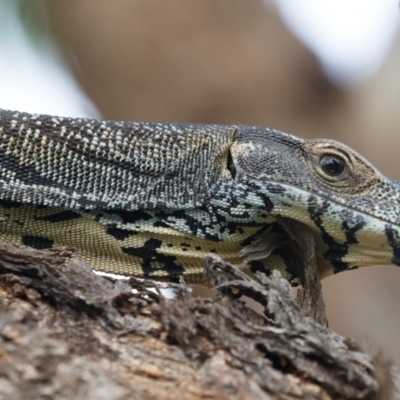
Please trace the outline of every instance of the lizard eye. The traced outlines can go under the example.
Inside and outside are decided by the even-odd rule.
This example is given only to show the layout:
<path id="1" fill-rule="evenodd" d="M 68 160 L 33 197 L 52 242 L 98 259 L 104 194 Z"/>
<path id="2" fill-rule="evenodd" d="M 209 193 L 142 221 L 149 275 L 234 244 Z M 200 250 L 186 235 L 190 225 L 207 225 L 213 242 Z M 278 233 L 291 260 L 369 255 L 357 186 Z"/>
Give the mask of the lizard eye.
<path id="1" fill-rule="evenodd" d="M 345 168 L 345 164 L 344 160 L 339 157 L 335 155 L 326 155 L 321 158 L 320 163 L 321 169 L 328 175 L 332 177 L 336 177 L 340 176 L 343 172 Z"/>
<path id="2" fill-rule="evenodd" d="M 334 141 L 321 139 L 316 139 L 307 141 L 304 146 L 305 154 L 304 152 L 306 162 L 312 173 L 322 184 L 328 186 L 330 190 L 334 189 L 339 190 L 341 194 L 345 193 L 350 194 L 356 194 L 361 192 L 378 180 L 380 175 L 375 168 L 354 151 L 342 144 Z"/>

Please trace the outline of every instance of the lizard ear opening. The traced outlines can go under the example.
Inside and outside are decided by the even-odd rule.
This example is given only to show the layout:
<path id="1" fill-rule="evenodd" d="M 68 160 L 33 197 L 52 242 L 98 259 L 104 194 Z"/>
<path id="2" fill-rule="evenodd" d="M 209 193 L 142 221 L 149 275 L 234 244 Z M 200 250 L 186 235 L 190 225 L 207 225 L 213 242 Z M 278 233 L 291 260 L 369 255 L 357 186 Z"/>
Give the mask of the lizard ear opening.
<path id="1" fill-rule="evenodd" d="M 229 149 L 227 160 L 227 168 L 229 171 L 232 177 L 232 179 L 235 179 L 236 175 L 236 168 L 233 162 L 233 160 L 232 155 L 230 150 Z"/>

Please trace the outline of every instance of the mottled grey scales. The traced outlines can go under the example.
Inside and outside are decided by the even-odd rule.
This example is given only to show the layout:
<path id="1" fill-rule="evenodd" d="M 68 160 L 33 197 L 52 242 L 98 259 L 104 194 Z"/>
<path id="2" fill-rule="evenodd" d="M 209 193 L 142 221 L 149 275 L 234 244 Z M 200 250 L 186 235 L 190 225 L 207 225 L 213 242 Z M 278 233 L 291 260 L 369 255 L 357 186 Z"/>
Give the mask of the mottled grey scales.
<path id="1" fill-rule="evenodd" d="M 400 265 L 400 183 L 381 175 L 369 162 L 343 144 L 328 139 L 306 140 L 268 128 L 233 125 L 229 126 L 163 123 L 140 123 L 57 117 L 0 110 L 0 240 L 42 249 L 69 246 L 76 248 L 76 254 L 97 270 L 125 275 L 145 276 L 157 279 L 174 280 L 183 275 L 188 282 L 204 283 L 201 257 L 211 250 L 248 273 L 278 269 L 295 285 L 299 278 L 290 262 L 290 241 L 281 218 L 293 220 L 304 225 L 312 233 L 315 240 L 317 262 L 322 276 L 366 265 Z"/>

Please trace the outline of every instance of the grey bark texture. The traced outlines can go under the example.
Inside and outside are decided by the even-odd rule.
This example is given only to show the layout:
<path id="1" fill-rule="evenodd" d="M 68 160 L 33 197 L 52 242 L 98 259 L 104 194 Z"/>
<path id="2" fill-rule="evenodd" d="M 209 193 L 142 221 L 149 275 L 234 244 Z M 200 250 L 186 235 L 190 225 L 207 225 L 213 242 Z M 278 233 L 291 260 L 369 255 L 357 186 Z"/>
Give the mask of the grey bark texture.
<path id="1" fill-rule="evenodd" d="M 350 339 L 343 338 L 301 311 L 324 322 L 321 310 L 316 313 L 312 310 L 313 289 L 305 285 L 300 308 L 294 299 L 290 285 L 275 271 L 268 277 L 260 274 L 255 281 L 214 255 L 207 255 L 204 260 L 207 277 L 215 292 L 215 299 L 194 297 L 184 283 L 170 285 L 177 295 L 172 299 L 165 298 L 153 282 L 137 280 L 117 281 L 96 275 L 68 249 L 56 252 L 29 250 L 0 243 L 0 399 L 106 399 L 110 400 L 129 399 L 396 399 L 397 372 L 377 354 L 372 354 Z M 258 314 L 239 299 L 242 295 L 250 297 L 262 306 L 263 312 Z"/>

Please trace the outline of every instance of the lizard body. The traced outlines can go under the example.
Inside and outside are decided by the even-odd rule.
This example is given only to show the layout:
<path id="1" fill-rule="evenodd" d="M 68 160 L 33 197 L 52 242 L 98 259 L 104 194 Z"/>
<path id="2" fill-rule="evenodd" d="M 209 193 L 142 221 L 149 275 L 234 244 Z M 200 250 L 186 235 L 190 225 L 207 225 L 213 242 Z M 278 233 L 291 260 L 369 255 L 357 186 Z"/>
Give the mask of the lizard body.
<path id="1" fill-rule="evenodd" d="M 306 225 L 315 238 L 318 265 L 322 276 L 365 265 L 400 265 L 400 183 L 383 176 L 366 160 L 343 144 L 329 140 L 306 140 L 274 130 L 260 127 L 121 122 L 53 117 L 0 110 L 0 240 L 42 249 L 63 246 L 75 246 L 78 255 L 95 269 L 116 274 L 142 276 L 158 279 L 173 279 L 183 274 L 189 283 L 203 283 L 201 257 L 207 252 L 213 252 L 249 273 L 277 268 L 295 285 L 298 277 L 290 264 L 281 217 Z"/>

